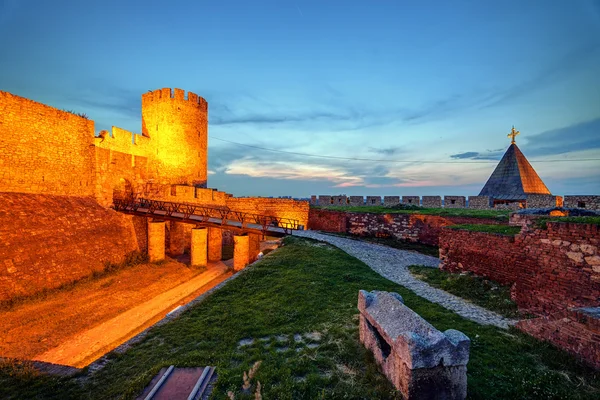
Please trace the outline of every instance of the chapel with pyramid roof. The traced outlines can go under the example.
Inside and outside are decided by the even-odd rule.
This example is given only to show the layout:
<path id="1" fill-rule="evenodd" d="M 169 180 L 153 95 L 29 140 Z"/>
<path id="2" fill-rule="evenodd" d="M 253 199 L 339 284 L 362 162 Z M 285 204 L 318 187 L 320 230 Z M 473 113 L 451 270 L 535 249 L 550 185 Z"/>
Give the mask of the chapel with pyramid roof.
<path id="1" fill-rule="evenodd" d="M 528 195 L 551 195 L 550 191 L 533 168 L 516 144 L 515 138 L 520 132 L 513 127 L 511 133 L 507 136 L 512 138 L 511 144 L 479 194 L 479 196 L 489 196 L 491 201 L 492 205 L 500 204 L 515 203 L 517 202 L 525 205 Z"/>

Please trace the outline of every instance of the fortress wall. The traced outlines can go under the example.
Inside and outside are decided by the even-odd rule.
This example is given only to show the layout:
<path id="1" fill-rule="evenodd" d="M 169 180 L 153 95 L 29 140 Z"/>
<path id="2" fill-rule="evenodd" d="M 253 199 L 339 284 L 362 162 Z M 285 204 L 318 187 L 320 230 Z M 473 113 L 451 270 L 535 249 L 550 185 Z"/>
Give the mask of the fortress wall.
<path id="1" fill-rule="evenodd" d="M 112 136 L 106 131 L 100 132 L 100 137 L 96 137 L 94 140 L 95 145 L 100 148 L 107 149 L 133 155 L 138 156 L 142 156 L 146 158 L 152 155 L 151 141 L 150 138 L 142 136 L 126 130 L 112 126 Z"/>
<path id="2" fill-rule="evenodd" d="M 440 235 L 440 252 L 441 268 L 454 272 L 471 271 L 478 275 L 506 284 L 514 284 L 514 299 L 520 308 L 544 315 L 574 307 L 589 307 L 600 306 L 600 229 L 599 225 L 552 222 L 547 222 L 547 229 L 530 230 L 526 228 L 514 237 L 471 231 L 443 229 Z"/>
<path id="3" fill-rule="evenodd" d="M 102 205 L 107 207 L 112 204 L 113 196 L 117 193 L 123 194 L 128 193 L 139 194 L 143 192 L 145 188 L 145 183 L 148 178 L 148 162 L 147 158 L 140 156 L 134 156 L 130 154 L 98 147 L 94 147 L 96 164 L 96 199 Z"/>
<path id="4" fill-rule="evenodd" d="M 0 238 L 0 301 L 7 300 L 17 296 L 31 295 L 45 289 L 55 288 L 90 275 L 95 271 L 104 270 L 105 262 L 120 263 L 129 252 L 139 250 L 133 218 L 102 207 L 92 197 L 79 197 L 13 193 L 0 193 Z"/>
<path id="5" fill-rule="evenodd" d="M 490 209 L 490 197 L 488 196 L 469 196 L 468 199 L 468 208 L 473 209 Z"/>
<path id="6" fill-rule="evenodd" d="M 55 195 L 92 196 L 95 190 L 94 154 L 90 147 L 94 139 L 94 121 L 24 98 L 0 91 L 0 192 L 42 193 Z"/>
<path id="7" fill-rule="evenodd" d="M 600 195 L 565 195 L 564 198 L 564 207 L 569 208 L 578 208 L 594 210 L 600 210 Z"/>
<path id="8" fill-rule="evenodd" d="M 226 204 L 231 210 L 250 213 L 268 215 L 283 218 L 288 218 L 298 220 L 300 225 L 302 225 L 306 228 L 308 225 L 309 212 L 310 206 L 308 201 L 301 201 L 290 199 L 266 198 L 257 197 L 247 198 L 242 198 L 228 197 Z"/>

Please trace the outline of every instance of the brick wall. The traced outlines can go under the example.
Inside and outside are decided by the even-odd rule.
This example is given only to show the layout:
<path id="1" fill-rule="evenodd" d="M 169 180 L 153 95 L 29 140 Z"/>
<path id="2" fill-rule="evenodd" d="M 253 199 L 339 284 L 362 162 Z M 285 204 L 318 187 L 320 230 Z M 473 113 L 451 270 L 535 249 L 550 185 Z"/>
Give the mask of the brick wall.
<path id="1" fill-rule="evenodd" d="M 94 194 L 95 187 L 94 156 L 90 148 L 94 135 L 94 121 L 24 98 L 0 91 L 0 192 L 41 193 L 59 195 L 90 196 Z"/>
<path id="2" fill-rule="evenodd" d="M 440 259 L 442 269 L 453 271 L 471 271 L 477 274 L 505 284 L 514 284 L 514 299 L 520 308 L 544 315 L 572 307 L 599 306 L 600 302 L 600 235 L 598 226 L 590 224 L 558 223 L 550 222 L 547 229 L 523 230 L 520 234 L 513 237 L 477 232 L 442 229 L 440 236 Z"/>
<path id="3" fill-rule="evenodd" d="M 600 314 L 598 308 L 594 309 L 572 309 L 562 312 L 553 315 L 519 321 L 515 327 L 539 339 L 547 341 L 571 353 L 589 365 L 600 370 Z"/>
<path id="4" fill-rule="evenodd" d="M 242 198 L 228 197 L 225 204 L 232 210 L 236 211 L 267 215 L 282 218 L 286 218 L 298 220 L 300 225 L 302 225 L 306 228 L 308 224 L 310 206 L 308 201 L 301 201 L 290 199 L 266 198 L 255 197 L 251 198 Z"/>
<path id="5" fill-rule="evenodd" d="M 132 217 L 103 208 L 90 198 L 14 193 L 0 193 L 0 238 L 0 300 L 6 300 L 17 296 L 30 295 L 44 289 L 54 288 L 89 275 L 94 271 L 103 270 L 105 262 L 120 263 L 127 253 L 139 249 Z"/>
<path id="6" fill-rule="evenodd" d="M 429 215 L 411 214 L 397 214 L 357 213 L 317 209 L 311 208 L 309 216 L 309 229 L 331 232 L 342 232 L 360 236 L 383 237 L 391 237 L 400 240 L 408 240 L 430 245 L 437 246 L 440 230 L 446 226 L 456 224 L 471 224 L 475 223 L 494 224 L 503 224 L 496 220 L 465 217 L 442 217 Z"/>

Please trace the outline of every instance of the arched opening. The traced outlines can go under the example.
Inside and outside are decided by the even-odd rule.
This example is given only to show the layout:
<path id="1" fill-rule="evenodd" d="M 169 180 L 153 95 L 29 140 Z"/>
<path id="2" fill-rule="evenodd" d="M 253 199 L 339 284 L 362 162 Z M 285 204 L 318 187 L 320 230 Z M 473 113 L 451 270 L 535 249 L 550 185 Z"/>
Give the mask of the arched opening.
<path id="1" fill-rule="evenodd" d="M 115 199 L 124 200 L 132 200 L 135 196 L 134 197 L 133 187 L 130 181 L 121 177 L 115 186 L 114 185 L 113 192 L 113 202 Z"/>

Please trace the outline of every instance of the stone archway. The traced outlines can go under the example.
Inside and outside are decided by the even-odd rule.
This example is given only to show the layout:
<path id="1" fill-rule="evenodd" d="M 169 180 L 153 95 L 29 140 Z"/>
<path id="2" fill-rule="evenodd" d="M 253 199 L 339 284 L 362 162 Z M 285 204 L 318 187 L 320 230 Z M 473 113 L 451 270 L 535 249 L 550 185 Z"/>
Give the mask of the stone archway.
<path id="1" fill-rule="evenodd" d="M 113 188 L 113 201 L 116 199 L 127 200 L 131 200 L 135 197 L 134 195 L 133 186 L 129 180 L 122 178 L 121 177 Z"/>

